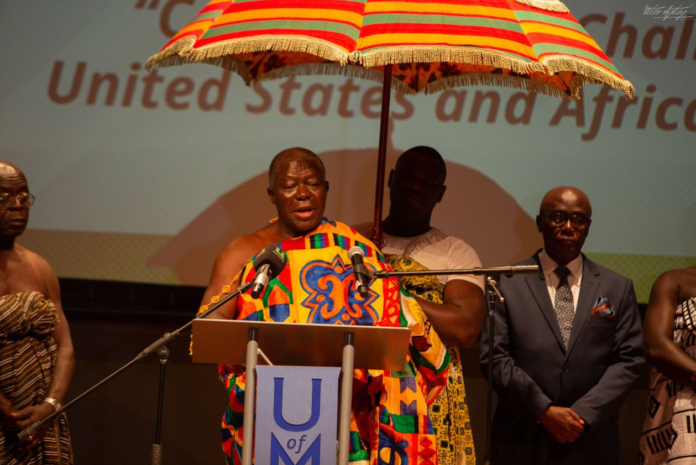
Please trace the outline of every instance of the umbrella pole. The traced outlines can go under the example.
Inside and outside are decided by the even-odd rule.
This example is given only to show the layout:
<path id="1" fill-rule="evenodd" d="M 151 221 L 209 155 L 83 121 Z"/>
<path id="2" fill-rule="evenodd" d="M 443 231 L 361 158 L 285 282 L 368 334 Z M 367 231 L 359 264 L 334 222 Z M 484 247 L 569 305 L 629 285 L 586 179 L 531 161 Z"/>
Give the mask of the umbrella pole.
<path id="1" fill-rule="evenodd" d="M 375 205 L 373 225 L 370 239 L 379 247 L 381 247 L 383 235 L 381 229 L 382 211 L 384 192 L 386 153 L 389 127 L 390 101 L 392 70 L 392 65 L 385 65 L 384 74 L 382 102 L 378 156 L 376 187 L 375 196 Z"/>

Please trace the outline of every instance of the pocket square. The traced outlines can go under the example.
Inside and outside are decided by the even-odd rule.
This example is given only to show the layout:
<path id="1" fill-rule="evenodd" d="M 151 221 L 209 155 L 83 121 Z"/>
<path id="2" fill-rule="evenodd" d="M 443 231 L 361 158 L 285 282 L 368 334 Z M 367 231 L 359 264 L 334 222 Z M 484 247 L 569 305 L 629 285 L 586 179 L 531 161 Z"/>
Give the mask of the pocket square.
<path id="1" fill-rule="evenodd" d="M 611 319 L 615 317 L 615 311 L 612 304 L 606 296 L 600 296 L 597 300 L 593 309 L 591 313 L 591 318 L 604 318 Z"/>

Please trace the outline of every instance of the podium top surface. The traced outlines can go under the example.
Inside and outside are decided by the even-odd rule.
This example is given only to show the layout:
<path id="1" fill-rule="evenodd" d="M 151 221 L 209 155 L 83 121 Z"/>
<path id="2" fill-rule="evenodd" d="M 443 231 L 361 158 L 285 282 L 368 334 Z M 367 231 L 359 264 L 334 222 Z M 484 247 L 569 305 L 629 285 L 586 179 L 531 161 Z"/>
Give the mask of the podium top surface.
<path id="1" fill-rule="evenodd" d="M 354 338 L 354 365 L 355 369 L 403 370 L 409 346 L 410 330 L 407 328 L 310 324 L 295 324 L 238 320 L 203 319 L 193 321 L 193 363 L 206 363 L 245 364 L 249 329 L 257 329 L 258 346 L 274 365 L 319 366 L 334 367 L 341 366 L 345 333 L 352 333 Z M 259 357 L 258 364 L 264 364 L 263 358 Z"/>

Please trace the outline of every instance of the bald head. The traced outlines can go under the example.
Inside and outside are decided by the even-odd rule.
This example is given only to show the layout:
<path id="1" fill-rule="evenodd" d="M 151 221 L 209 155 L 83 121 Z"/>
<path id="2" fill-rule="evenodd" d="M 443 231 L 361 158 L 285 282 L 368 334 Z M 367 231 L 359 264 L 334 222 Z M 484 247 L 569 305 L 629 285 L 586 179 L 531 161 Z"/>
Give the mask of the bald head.
<path id="1" fill-rule="evenodd" d="M 0 178 L 4 178 L 5 176 L 16 177 L 20 177 L 26 179 L 23 172 L 17 167 L 11 163 L 0 159 Z"/>
<path id="2" fill-rule="evenodd" d="M 307 149 L 300 147 L 294 147 L 282 151 L 275 156 L 272 161 L 269 168 L 269 185 L 273 187 L 275 179 L 278 174 L 279 167 L 283 166 L 293 161 L 298 163 L 316 167 L 320 170 L 323 180 L 325 179 L 325 168 L 323 163 L 319 157 L 313 152 Z"/>
<path id="3" fill-rule="evenodd" d="M 538 231 L 542 233 L 544 244 L 544 249 L 550 257 L 559 265 L 565 265 L 579 256 L 591 226 L 592 207 L 589 199 L 586 194 L 577 188 L 566 186 L 562 186 L 550 190 L 542 199 L 539 214 L 536 219 Z"/>
<path id="4" fill-rule="evenodd" d="M 561 202 L 579 202 L 587 208 L 586 216 L 591 219 L 592 211 L 591 202 L 586 194 L 579 189 L 569 186 L 559 186 L 548 191 L 543 198 L 540 207 L 540 214 L 548 213 L 553 210 L 553 206 Z"/>

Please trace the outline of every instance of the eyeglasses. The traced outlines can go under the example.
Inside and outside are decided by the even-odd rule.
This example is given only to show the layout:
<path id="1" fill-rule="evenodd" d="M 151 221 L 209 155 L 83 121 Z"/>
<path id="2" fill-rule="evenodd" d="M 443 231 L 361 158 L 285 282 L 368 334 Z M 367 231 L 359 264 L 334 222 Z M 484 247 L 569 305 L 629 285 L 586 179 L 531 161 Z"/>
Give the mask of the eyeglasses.
<path id="1" fill-rule="evenodd" d="M 569 219 L 570 219 L 572 225 L 577 228 L 583 228 L 587 226 L 591 220 L 591 219 L 584 215 L 579 213 L 575 213 L 569 216 L 566 212 L 556 211 L 542 215 L 547 218 L 550 224 L 555 227 L 560 227 L 566 224 Z"/>
<path id="2" fill-rule="evenodd" d="M 18 200 L 20 206 L 25 207 L 29 207 L 33 205 L 35 201 L 35 195 L 28 193 L 24 194 L 14 195 L 9 193 L 0 194 L 0 208 L 8 208 L 15 205 Z"/>

